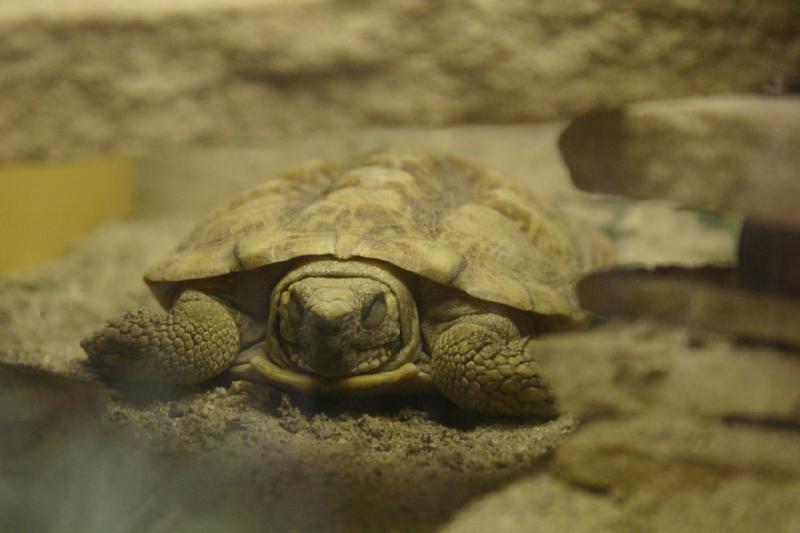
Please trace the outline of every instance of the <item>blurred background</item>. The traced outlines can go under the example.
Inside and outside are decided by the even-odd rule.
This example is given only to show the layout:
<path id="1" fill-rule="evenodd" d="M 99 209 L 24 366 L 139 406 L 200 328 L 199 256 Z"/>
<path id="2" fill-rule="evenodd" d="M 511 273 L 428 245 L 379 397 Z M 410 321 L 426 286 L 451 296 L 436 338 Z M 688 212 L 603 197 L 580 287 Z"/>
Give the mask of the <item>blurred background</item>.
<path id="1" fill-rule="evenodd" d="M 0 529 L 83 531 L 132 530 L 481 530 L 601 531 L 800 531 L 800 175 L 800 1 L 665 0 L 532 2 L 509 0 L 137 0 L 4 0 L 0 5 L 0 383 L 0 435 L 18 435 L 0 447 L 8 465 L 0 483 L 0 509 L 14 509 Z M 499 170 L 602 230 L 615 241 L 616 268 L 589 277 L 579 286 L 583 305 L 598 316 L 589 328 L 542 344 L 542 365 L 573 418 L 541 425 L 441 422 L 423 406 L 407 410 L 305 411 L 285 398 L 265 406 L 218 385 L 155 402 L 109 396 L 86 369 L 78 341 L 110 316 L 137 305 L 155 305 L 140 278 L 145 267 L 172 248 L 198 218 L 220 202 L 294 164 L 379 149 L 419 149 L 471 157 Z M 46 519 L 30 518 L 56 501 L 62 511 Z M 205 504 L 219 501 L 219 514 Z"/>
<path id="2" fill-rule="evenodd" d="M 3 186 L 0 270 L 8 272 L 32 265 L 49 254 L 39 249 L 62 251 L 75 235 L 105 216 L 130 212 L 136 164 L 147 154 L 191 148 L 248 147 L 268 148 L 284 139 L 328 132 L 329 138 L 365 128 L 514 124 L 571 119 L 591 111 L 616 108 L 635 101 L 737 93 L 777 94 L 791 91 L 798 84 L 798 3 L 793 1 L 733 2 L 724 0 L 665 2 L 600 2 L 577 0 L 554 3 L 402 0 L 392 2 L 243 0 L 156 2 L 9 0 L 0 5 L 0 176 Z"/>

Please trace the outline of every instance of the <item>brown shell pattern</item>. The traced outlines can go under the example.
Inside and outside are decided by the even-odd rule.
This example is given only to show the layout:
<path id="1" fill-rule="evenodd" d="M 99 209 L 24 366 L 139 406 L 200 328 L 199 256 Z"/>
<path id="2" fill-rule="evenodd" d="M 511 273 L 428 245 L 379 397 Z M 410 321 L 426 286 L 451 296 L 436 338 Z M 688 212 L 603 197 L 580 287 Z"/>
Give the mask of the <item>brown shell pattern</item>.
<path id="1" fill-rule="evenodd" d="M 601 240 L 566 220 L 562 213 L 517 183 L 478 164 L 458 158 L 424 154 L 383 153 L 365 156 L 337 166 L 323 162 L 311 162 L 282 174 L 249 191 L 213 213 L 196 227 L 177 251 L 153 266 L 145 275 L 146 281 L 161 286 L 256 268 L 304 256 L 327 255 L 342 259 L 361 257 L 381 260 L 436 282 L 462 290 L 475 297 L 543 314 L 575 317 L 580 313 L 573 285 L 580 273 L 609 259 Z"/>

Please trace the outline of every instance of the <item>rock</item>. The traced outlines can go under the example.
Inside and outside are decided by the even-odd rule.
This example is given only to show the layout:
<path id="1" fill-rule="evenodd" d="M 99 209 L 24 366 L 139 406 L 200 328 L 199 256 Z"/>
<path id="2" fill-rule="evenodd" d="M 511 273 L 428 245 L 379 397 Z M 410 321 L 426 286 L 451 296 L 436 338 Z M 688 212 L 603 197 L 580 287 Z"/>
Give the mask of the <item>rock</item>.
<path id="1" fill-rule="evenodd" d="M 668 201 L 643 201 L 587 195 L 593 203 L 603 205 L 611 215 L 601 226 L 604 232 L 612 238 L 614 243 L 616 264 L 620 266 L 653 267 L 666 265 L 701 266 L 712 264 L 722 266 L 736 264 L 736 248 L 740 226 L 738 220 L 709 213 L 677 208 Z"/>
<path id="2" fill-rule="evenodd" d="M 604 519 L 597 524 L 598 530 L 627 531 L 795 531 L 800 520 L 800 387 L 800 357 L 774 347 L 734 344 L 727 339 L 661 323 L 611 322 L 586 331 L 545 337 L 531 343 L 543 374 L 554 390 L 563 409 L 581 420 L 576 431 L 557 449 L 549 473 L 566 482 L 573 491 L 600 496 L 595 502 L 599 508 L 611 507 L 618 518 L 609 523 Z M 495 512 L 504 512 L 508 507 L 508 498 L 492 507 Z M 531 520 L 527 516 L 511 509 L 508 519 Z M 530 490 L 525 496 L 534 501 Z"/>
<path id="3" fill-rule="evenodd" d="M 573 488 L 549 476 L 538 476 L 523 479 L 474 502 L 457 512 L 447 525 L 441 529 L 439 533 L 479 533 L 490 531 L 499 533 L 568 531 L 577 533 L 590 532 L 621 531 L 615 528 L 622 517 L 619 509 L 606 498 Z"/>
<path id="4" fill-rule="evenodd" d="M 735 531 L 739 533 L 759 533 L 764 532 L 795 533 L 800 522 L 800 483 L 774 483 L 751 477 L 736 478 L 708 488 L 688 488 L 670 493 L 642 489 L 626 500 L 587 491 L 583 488 L 563 483 L 546 475 L 525 478 L 475 501 L 459 511 L 440 531 L 444 533 L 464 533 L 494 531 L 501 533 L 522 531 L 539 532 L 567 531 L 576 533 L 633 531 L 645 533 L 691 531 Z"/>
<path id="5" fill-rule="evenodd" d="M 636 496 L 626 507 L 626 520 L 617 531 L 635 531 L 644 533 L 669 531 L 680 532 L 696 531 L 701 532 L 713 532 L 734 531 L 738 533 L 761 533 L 765 531 L 780 533 L 795 533 L 800 526 L 800 483 L 774 483 L 750 477 L 727 481 L 706 489 L 687 488 L 667 494 L 644 493 Z"/>
<path id="6" fill-rule="evenodd" d="M 694 339 L 684 330 L 657 325 L 612 324 L 589 332 L 542 340 L 536 353 L 540 366 L 564 408 L 584 421 L 558 449 L 550 472 L 571 484 L 578 493 L 608 494 L 607 507 L 620 500 L 626 503 L 616 511 L 623 519 L 615 523 L 598 522 L 599 530 L 626 531 L 756 531 L 759 520 L 776 525 L 774 531 L 793 531 L 787 526 L 799 518 L 791 504 L 797 502 L 800 476 L 800 434 L 796 429 L 800 420 L 800 358 L 774 350 L 739 349 L 723 341 Z M 741 483 L 763 491 L 759 500 L 737 499 L 745 494 L 736 489 Z M 531 520 L 530 516 L 509 511 L 509 519 Z M 495 512 L 506 512 L 507 503 L 494 506 Z M 726 509 L 737 508 L 736 519 Z M 738 519 L 744 525 L 731 529 Z"/>
<path id="7" fill-rule="evenodd" d="M 684 329 L 646 323 L 632 324 L 613 323 L 590 331 L 546 337 L 530 345 L 545 378 L 554 389 L 562 408 L 585 421 L 610 418 L 637 417 L 654 409 L 709 418 L 761 424 L 783 424 L 789 426 L 800 424 L 800 358 L 774 349 L 750 347 L 741 348 L 723 340 L 710 339 L 700 343 Z"/>
<path id="8" fill-rule="evenodd" d="M 737 96 L 698 98 L 640 103 L 612 111 L 594 113 L 575 120 L 562 134 L 559 143 L 564 159 L 577 186 L 588 191 L 611 193 L 646 199 L 660 198 L 736 214 L 785 227 L 800 227 L 800 211 L 797 206 L 800 195 L 800 97 Z"/>
<path id="9" fill-rule="evenodd" d="M 721 481 L 739 476 L 754 476 L 765 481 L 788 482 L 800 480 L 800 434 L 793 430 L 741 424 L 730 424 L 668 411 L 654 412 L 632 419 L 597 421 L 587 425 L 577 432 L 557 450 L 553 471 L 556 475 L 577 485 L 599 491 L 611 491 L 623 495 L 630 495 L 646 487 L 665 492 L 687 487 L 704 488 L 713 487 Z"/>
<path id="10" fill-rule="evenodd" d="M 479 2 L 426 2 L 418 0 L 359 2 L 244 0 L 183 0 L 179 2 L 108 2 L 104 0 L 81 0 L 55 5 L 41 0 L 8 0 L 0 9 L 0 84 L 4 89 L 0 107 L 0 161 L 48 157 L 70 157 L 106 151 L 161 149 L 183 145 L 268 144 L 280 135 L 369 126 L 515 122 L 570 117 L 600 106 L 606 107 L 644 99 L 771 89 L 796 75 L 800 54 L 800 25 L 794 0 L 757 1 L 693 0 L 605 4 L 590 0 L 547 3 L 486 0 Z"/>
<path id="11" fill-rule="evenodd" d="M 584 308 L 604 316 L 642 317 L 661 320 L 700 329 L 706 329 L 742 338 L 800 346 L 800 299 L 778 293 L 752 289 L 742 282 L 740 273 L 733 269 L 719 268 L 686 269 L 665 267 L 654 269 L 620 269 L 591 275 L 579 283 L 579 297 Z"/>
<path id="12" fill-rule="evenodd" d="M 586 332 L 568 333 L 543 337 L 529 342 L 528 349 L 538 363 L 543 376 L 554 391 L 561 411 L 576 415 L 583 421 L 604 417 L 636 414 L 645 407 L 636 390 L 640 386 L 636 377 L 633 384 L 624 382 L 618 377 L 636 368 L 634 375 L 646 381 L 646 376 L 662 374 L 666 364 L 662 341 L 649 342 L 628 328 L 611 326 Z"/>

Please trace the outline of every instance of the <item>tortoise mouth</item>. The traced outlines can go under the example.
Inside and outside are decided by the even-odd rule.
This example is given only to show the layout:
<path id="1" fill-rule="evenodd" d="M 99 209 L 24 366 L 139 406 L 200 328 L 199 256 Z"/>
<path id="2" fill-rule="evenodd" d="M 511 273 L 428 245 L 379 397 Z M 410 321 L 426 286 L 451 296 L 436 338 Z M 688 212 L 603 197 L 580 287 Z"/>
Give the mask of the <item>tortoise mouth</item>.
<path id="1" fill-rule="evenodd" d="M 359 352 L 337 350 L 333 348 L 326 348 L 325 343 L 317 343 L 307 347 L 301 347 L 288 346 L 286 351 L 290 362 L 300 372 L 320 377 L 334 379 L 375 372 L 380 370 L 392 360 L 401 346 L 386 345 Z"/>

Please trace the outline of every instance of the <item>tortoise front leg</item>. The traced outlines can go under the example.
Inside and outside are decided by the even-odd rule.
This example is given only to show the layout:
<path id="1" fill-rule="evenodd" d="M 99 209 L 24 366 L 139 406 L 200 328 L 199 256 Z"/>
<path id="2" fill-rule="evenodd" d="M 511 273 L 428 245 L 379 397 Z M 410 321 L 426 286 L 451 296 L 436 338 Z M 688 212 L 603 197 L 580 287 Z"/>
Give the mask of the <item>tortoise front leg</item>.
<path id="1" fill-rule="evenodd" d="M 195 291 L 185 291 L 168 313 L 156 313 L 146 309 L 130 312 L 108 321 L 104 327 L 82 341 L 81 345 L 87 354 L 90 362 L 100 374 L 108 377 L 143 382 L 158 382 L 174 384 L 187 384 L 201 382 L 222 373 L 236 357 L 240 346 L 240 333 L 231 311 L 217 300 L 203 293 Z"/>
<path id="2" fill-rule="evenodd" d="M 464 316 L 454 322 L 434 340 L 431 358 L 431 372 L 434 383 L 441 392 L 456 404 L 485 413 L 514 416 L 529 416 L 533 415 L 550 416 L 556 413 L 553 397 L 540 378 L 538 366 L 525 348 L 529 338 L 521 336 L 513 322 L 502 315 L 487 313 Z"/>

